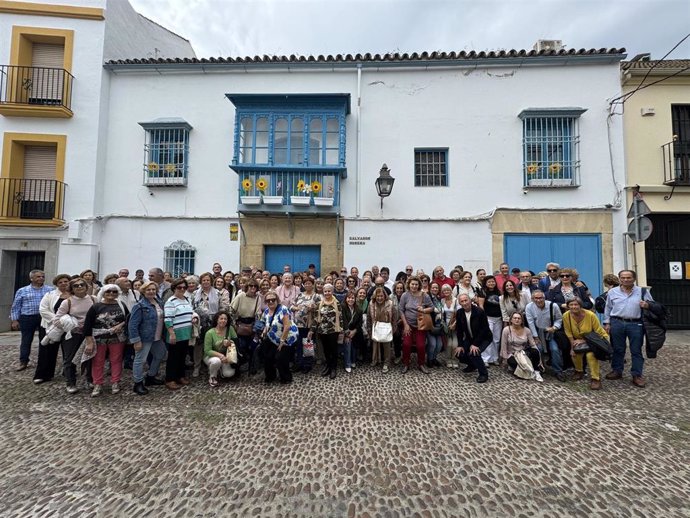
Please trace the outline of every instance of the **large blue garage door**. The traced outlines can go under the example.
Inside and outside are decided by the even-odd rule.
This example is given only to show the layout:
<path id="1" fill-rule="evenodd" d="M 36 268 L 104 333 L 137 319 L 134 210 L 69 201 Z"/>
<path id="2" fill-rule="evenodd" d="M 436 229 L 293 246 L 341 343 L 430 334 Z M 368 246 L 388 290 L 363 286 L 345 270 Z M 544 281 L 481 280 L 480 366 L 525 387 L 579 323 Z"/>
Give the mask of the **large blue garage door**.
<path id="1" fill-rule="evenodd" d="M 595 297 L 600 293 L 602 286 L 601 236 L 597 234 L 505 234 L 504 239 L 504 254 L 506 262 L 512 267 L 518 267 L 536 272 L 544 271 L 546 262 L 557 262 L 563 267 L 571 267 L 578 270 L 581 280 L 586 283 Z"/>
<path id="2" fill-rule="evenodd" d="M 290 265 L 293 272 L 307 270 L 309 264 L 315 264 L 318 272 L 320 271 L 320 246 L 296 246 L 274 245 L 265 245 L 265 268 L 271 272 L 278 273 L 283 272 L 284 265 Z"/>

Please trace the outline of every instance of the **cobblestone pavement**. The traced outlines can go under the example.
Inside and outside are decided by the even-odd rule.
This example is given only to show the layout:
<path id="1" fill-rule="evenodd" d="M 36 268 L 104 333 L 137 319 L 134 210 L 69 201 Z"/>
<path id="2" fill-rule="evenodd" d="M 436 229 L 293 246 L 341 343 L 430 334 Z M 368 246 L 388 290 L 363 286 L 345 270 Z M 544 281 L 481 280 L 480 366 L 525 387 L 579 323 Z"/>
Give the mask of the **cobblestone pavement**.
<path id="1" fill-rule="evenodd" d="M 408 516 L 510 517 L 551 516 L 690 517 L 690 386 L 688 356 L 689 332 L 674 332 L 657 359 L 646 362 L 647 389 L 633 388 L 629 378 L 605 383 L 602 392 L 589 392 L 587 381 L 560 383 L 548 375 L 544 384 L 519 380 L 491 367 L 489 384 L 479 385 L 458 370 L 434 369 L 429 377 L 414 369 L 407 374 L 358 367 L 350 376 L 341 371 L 334 382 L 315 374 L 297 375 L 292 386 L 264 386 L 260 376 L 211 388 L 203 378 L 175 393 L 156 387 L 149 396 L 139 397 L 131 392 L 131 371 L 125 371 L 124 390 L 116 396 L 107 391 L 93 400 L 85 390 L 71 397 L 58 376 L 54 382 L 36 386 L 30 382 L 34 371 L 13 372 L 18 352 L 17 333 L 0 336 L 0 516 L 81 517 Z"/>

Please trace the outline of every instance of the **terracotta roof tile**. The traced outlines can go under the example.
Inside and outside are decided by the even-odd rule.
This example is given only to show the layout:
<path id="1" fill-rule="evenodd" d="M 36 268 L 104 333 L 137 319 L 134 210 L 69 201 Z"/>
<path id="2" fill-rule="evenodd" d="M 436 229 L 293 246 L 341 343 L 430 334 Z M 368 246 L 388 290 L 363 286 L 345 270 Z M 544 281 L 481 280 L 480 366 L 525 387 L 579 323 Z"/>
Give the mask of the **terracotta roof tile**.
<path id="1" fill-rule="evenodd" d="M 265 55 L 261 56 L 193 58 L 164 58 L 124 59 L 107 61 L 106 65 L 130 65 L 134 64 L 149 65 L 162 65 L 174 63 L 201 64 L 248 63 L 252 64 L 273 63 L 345 63 L 368 62 L 401 62 L 408 61 L 413 62 L 428 61 L 492 59 L 513 58 L 530 58 L 556 56 L 583 56 L 600 55 L 623 56 L 626 52 L 625 48 L 602 48 L 598 49 L 578 49 L 544 50 L 540 51 L 519 49 L 492 51 L 452 51 L 448 52 L 442 51 L 426 52 L 373 54 L 369 53 L 362 54 L 312 55 L 306 56 L 293 54 L 289 56 Z M 647 62 L 632 62 L 636 67 Z"/>

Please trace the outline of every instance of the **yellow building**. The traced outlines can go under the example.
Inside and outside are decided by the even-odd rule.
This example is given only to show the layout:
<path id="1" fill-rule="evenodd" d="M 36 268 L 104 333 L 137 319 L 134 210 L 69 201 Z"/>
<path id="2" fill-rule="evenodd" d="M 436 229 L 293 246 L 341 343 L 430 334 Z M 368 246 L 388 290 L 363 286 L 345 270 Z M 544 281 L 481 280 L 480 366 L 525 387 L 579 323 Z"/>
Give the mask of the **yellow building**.
<path id="1" fill-rule="evenodd" d="M 650 210 L 649 218 L 654 227 L 647 241 L 629 245 L 630 266 L 638 271 L 638 284 L 651 286 L 654 298 L 669 307 L 672 315 L 670 323 L 675 328 L 690 328 L 690 60 L 653 61 L 645 55 L 622 64 L 622 88 L 624 103 L 624 124 L 627 183 L 626 187 L 628 207 L 632 204 L 633 198 L 638 192 Z"/>

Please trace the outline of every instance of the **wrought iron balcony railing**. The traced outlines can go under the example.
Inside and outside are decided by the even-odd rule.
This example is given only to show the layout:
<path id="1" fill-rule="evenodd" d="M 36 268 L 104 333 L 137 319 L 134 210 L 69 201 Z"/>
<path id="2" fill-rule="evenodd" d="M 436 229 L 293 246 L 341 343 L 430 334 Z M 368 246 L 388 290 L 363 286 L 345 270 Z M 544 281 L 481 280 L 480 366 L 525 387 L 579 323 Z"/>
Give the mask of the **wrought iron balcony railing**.
<path id="1" fill-rule="evenodd" d="M 690 186 L 690 141 L 680 140 L 674 140 L 662 146 L 664 176 L 664 184 L 672 186 Z"/>
<path id="2" fill-rule="evenodd" d="M 73 77 L 68 71 L 60 68 L 53 68 L 7 65 L 0 65 L 0 105 L 25 105 L 55 107 L 63 107 L 71 112 L 71 100 Z"/>
<path id="3" fill-rule="evenodd" d="M 65 183 L 54 180 L 28 179 L 18 178 L 0 178 L 0 218 L 35 220 L 63 220 Z"/>

